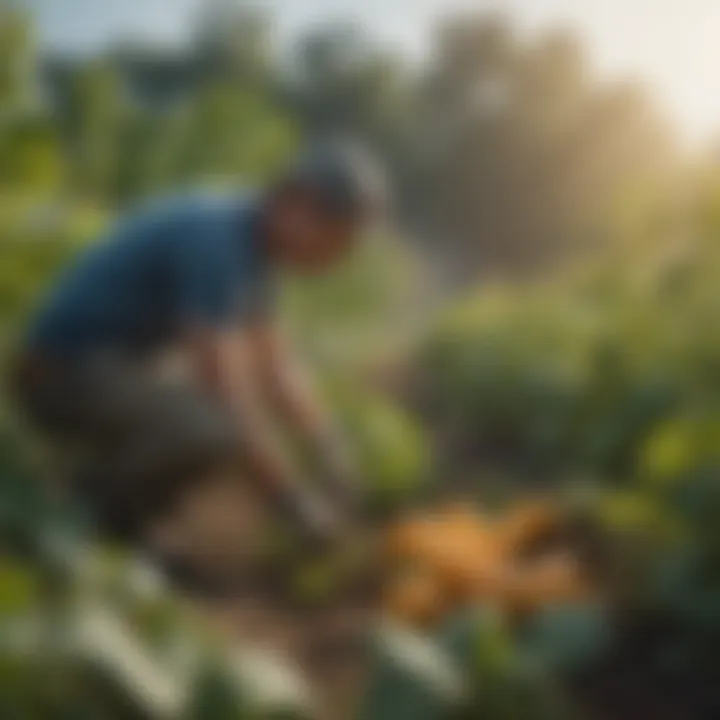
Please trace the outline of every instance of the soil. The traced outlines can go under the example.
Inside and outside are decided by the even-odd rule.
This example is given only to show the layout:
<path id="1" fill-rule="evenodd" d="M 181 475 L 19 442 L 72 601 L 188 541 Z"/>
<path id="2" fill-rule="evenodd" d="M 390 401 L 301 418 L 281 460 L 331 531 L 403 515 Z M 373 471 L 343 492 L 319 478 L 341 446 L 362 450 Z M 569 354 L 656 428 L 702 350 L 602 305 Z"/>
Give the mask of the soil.
<path id="1" fill-rule="evenodd" d="M 196 492 L 186 497 L 169 520 L 153 529 L 152 538 L 161 555 L 183 559 L 177 567 L 167 568 L 178 589 L 189 597 L 224 635 L 235 638 L 239 645 L 251 643 L 276 653 L 299 671 L 314 693 L 319 709 L 318 720 L 342 720 L 350 717 L 361 693 L 368 661 L 367 642 L 377 612 L 380 582 L 361 570 L 347 572 L 347 548 L 335 549 L 324 559 L 293 544 L 268 555 L 268 539 L 273 533 L 273 519 L 263 501 L 236 478 L 219 477 L 202 485 Z M 344 575 L 329 589 L 303 596 L 297 587 L 297 574 L 314 563 L 323 563 L 334 557 Z M 358 539 L 366 530 L 352 532 L 348 547 L 358 548 Z"/>
<path id="2" fill-rule="evenodd" d="M 378 614 L 381 580 L 372 569 L 317 599 L 299 598 L 292 579 L 298 568 L 312 560 L 300 553 L 275 565 L 256 564 L 258 545 L 252 541 L 268 518 L 256 499 L 237 496 L 237 483 L 229 495 L 215 489 L 213 496 L 202 499 L 196 507 L 202 507 L 202 520 L 190 511 L 192 532 L 169 535 L 181 540 L 195 563 L 204 568 L 205 592 L 194 593 L 194 601 L 223 633 L 236 639 L 239 644 L 251 642 L 278 653 L 299 670 L 314 692 L 320 709 L 316 720 L 343 720 L 351 718 L 363 691 L 368 664 L 368 639 Z M 673 627 L 667 618 L 632 617 L 618 621 L 615 646 L 593 670 L 571 680 L 570 686 L 582 718 L 589 720 L 709 720 L 720 716 L 720 679 L 712 659 L 708 658 L 708 671 L 713 677 L 683 677 L 681 673 L 665 672 L 660 661 L 663 650 L 672 645 Z M 244 552 L 226 553 L 227 546 L 242 547 Z M 238 536 L 238 526 L 243 526 L 244 539 Z M 585 537 L 579 545 L 592 547 Z M 373 534 L 372 526 L 362 532 Z"/>
<path id="3" fill-rule="evenodd" d="M 340 720 L 351 717 L 361 695 L 368 662 L 367 641 L 375 616 L 373 604 L 344 601 L 315 610 L 293 607 L 284 598 L 262 596 L 259 592 L 221 601 L 205 602 L 204 607 L 224 631 L 236 638 L 239 643 L 250 642 L 276 652 L 300 672 L 313 691 L 319 708 L 318 720 Z"/>

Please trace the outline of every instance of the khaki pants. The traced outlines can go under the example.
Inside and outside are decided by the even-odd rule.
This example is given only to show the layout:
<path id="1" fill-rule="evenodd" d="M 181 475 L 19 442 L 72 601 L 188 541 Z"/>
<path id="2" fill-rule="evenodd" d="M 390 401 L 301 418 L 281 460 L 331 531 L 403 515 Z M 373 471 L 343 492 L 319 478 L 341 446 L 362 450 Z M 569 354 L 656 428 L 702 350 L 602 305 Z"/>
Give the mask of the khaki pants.
<path id="1" fill-rule="evenodd" d="M 240 463 L 235 427 L 226 411 L 188 383 L 163 379 L 148 365 L 117 355 L 104 355 L 72 363 L 26 356 L 17 362 L 13 374 L 13 390 L 21 409 L 32 424 L 53 443 L 72 451 L 71 473 L 64 481 L 88 506 L 102 531 L 125 540 L 135 537 L 148 522 L 169 512 L 191 483 L 203 476 Z"/>

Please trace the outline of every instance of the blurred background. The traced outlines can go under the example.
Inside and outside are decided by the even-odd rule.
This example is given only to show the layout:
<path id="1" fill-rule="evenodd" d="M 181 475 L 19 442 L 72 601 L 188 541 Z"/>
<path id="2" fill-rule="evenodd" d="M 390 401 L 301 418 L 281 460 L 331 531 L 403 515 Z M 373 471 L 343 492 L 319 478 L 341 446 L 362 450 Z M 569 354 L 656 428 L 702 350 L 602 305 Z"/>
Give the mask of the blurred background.
<path id="1" fill-rule="evenodd" d="M 451 499 L 467 498 L 497 517 L 543 499 L 544 512 L 593 583 L 581 597 L 559 590 L 571 572 L 561 558 L 529 594 L 521 619 L 486 588 L 469 610 L 445 607 L 431 634 L 375 624 L 366 633 L 376 638 L 351 710 L 329 711 L 330 700 L 320 702 L 325 717 L 407 718 L 575 718 L 707 720 L 720 714 L 720 291 L 720 5 L 710 0 L 384 0 L 275 0 L 254 4 L 229 0 L 4 0 L 0 5 L 0 351 L 6 358 L 18 330 L 57 270 L 121 211 L 154 195 L 190 185 L 255 186 L 272 177 L 307 139 L 343 132 L 358 136 L 382 157 L 394 177 L 397 219 L 331 279 L 287 285 L 282 309 L 360 450 L 371 503 L 383 519 L 421 503 L 429 514 Z M 290 669 L 227 642 L 227 623 L 217 638 L 195 611 L 117 552 L 96 547 L 83 537 L 83 522 L 41 492 L 42 454 L 3 400 L 0 429 L 0 715 L 4 718 L 240 718 L 278 714 L 316 717 Z M 345 588 L 347 571 L 312 566 L 293 584 L 293 633 L 299 623 L 317 634 Z M 443 575 L 428 598 L 417 586 L 388 589 L 390 614 L 415 626 L 449 583 Z M 533 533 L 539 513 L 519 513 L 520 535 Z M 232 618 L 232 607 L 203 614 Z"/>

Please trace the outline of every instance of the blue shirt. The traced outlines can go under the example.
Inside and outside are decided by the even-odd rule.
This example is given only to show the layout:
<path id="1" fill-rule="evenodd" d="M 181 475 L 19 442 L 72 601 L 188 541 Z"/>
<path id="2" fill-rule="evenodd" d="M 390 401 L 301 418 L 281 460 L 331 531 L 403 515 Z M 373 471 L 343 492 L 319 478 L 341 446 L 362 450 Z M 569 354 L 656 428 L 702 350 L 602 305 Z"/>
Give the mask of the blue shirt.
<path id="1" fill-rule="evenodd" d="M 191 194 L 164 200 L 120 221 L 107 238 L 91 247 L 61 280 L 31 327 L 29 342 L 32 347 L 55 354 L 74 356 L 107 348 L 145 352 L 171 344 L 190 322 L 218 328 L 249 319 L 267 310 L 271 285 L 268 266 L 258 236 L 258 206 L 254 200 L 208 194 Z"/>

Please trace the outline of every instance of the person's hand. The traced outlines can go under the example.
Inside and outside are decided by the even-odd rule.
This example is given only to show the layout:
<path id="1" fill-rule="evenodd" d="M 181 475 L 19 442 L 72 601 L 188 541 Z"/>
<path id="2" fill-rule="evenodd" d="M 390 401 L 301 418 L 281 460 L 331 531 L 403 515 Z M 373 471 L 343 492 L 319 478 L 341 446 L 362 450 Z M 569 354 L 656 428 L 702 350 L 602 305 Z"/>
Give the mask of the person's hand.
<path id="1" fill-rule="evenodd" d="M 338 507 L 339 511 L 352 517 L 356 517 L 363 512 L 364 498 L 362 490 L 363 485 L 358 474 L 349 472 L 334 473 L 328 481 L 328 493 L 334 504 Z"/>
<path id="2" fill-rule="evenodd" d="M 322 497 L 310 492 L 300 492 L 287 499 L 284 509 L 287 519 L 310 545 L 318 547 L 325 547 L 332 544 L 339 539 L 342 531 L 342 520 L 340 514 L 328 503 Z"/>
<path id="3" fill-rule="evenodd" d="M 357 468 L 357 463 L 345 444 L 338 442 L 326 443 L 324 455 L 327 477 L 325 485 L 333 501 L 337 503 L 341 511 L 354 515 L 362 508 L 363 500 L 362 490 L 363 486 L 360 473 Z"/>

